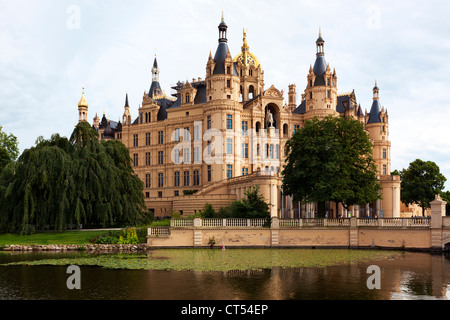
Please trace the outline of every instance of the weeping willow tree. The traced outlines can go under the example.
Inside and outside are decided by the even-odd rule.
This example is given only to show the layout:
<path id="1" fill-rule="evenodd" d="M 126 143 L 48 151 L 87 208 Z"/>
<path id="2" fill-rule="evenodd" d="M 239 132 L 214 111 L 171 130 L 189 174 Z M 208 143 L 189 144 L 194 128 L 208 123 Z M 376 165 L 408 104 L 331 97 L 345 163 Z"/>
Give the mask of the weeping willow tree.
<path id="1" fill-rule="evenodd" d="M 86 123 L 79 123 L 69 139 L 55 134 L 48 141 L 38 137 L 35 147 L 25 150 L 16 162 L 7 166 L 0 175 L 0 229 L 7 232 L 22 231 L 31 227 L 37 230 L 47 229 L 62 230 L 71 225 L 100 226 L 112 226 L 135 225 L 143 221 L 145 209 L 142 181 L 134 175 L 128 150 L 120 141 L 99 141 L 97 132 Z"/>

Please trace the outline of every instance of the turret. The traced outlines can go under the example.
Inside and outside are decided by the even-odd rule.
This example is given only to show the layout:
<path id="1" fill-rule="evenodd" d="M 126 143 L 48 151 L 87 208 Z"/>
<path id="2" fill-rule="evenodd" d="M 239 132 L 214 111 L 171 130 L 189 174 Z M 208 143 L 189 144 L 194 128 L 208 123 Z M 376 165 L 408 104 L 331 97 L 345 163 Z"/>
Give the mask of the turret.
<path id="1" fill-rule="evenodd" d="M 377 85 L 376 81 L 373 90 L 373 102 L 369 113 L 366 113 L 365 119 L 366 125 L 366 129 L 369 133 L 369 135 L 374 144 L 374 149 L 373 153 L 378 169 L 379 175 L 389 175 L 391 166 L 390 153 L 391 144 L 389 140 L 389 122 L 387 110 L 383 107 L 381 107 L 379 93 L 380 91 Z"/>
<path id="2" fill-rule="evenodd" d="M 127 91 L 126 96 L 124 108 L 124 111 L 122 119 L 123 119 L 123 125 L 131 125 L 131 116 L 129 104 L 128 99 L 128 93 Z"/>
<path id="3" fill-rule="evenodd" d="M 325 43 L 320 30 L 319 32 L 319 36 L 316 42 L 316 58 L 314 66 L 310 66 L 309 72 L 307 76 L 307 86 L 305 90 L 305 94 L 302 96 L 306 101 L 306 117 L 310 119 L 315 117 L 322 118 L 334 113 L 337 102 L 337 78 L 335 69 L 332 74 L 329 64 L 325 61 L 324 44 Z"/>
<path id="4" fill-rule="evenodd" d="M 86 121 L 87 121 L 88 104 L 85 98 L 84 86 L 83 84 L 82 91 L 82 96 L 78 104 L 79 118 L 79 122 Z"/>
<path id="5" fill-rule="evenodd" d="M 160 70 L 158 66 L 157 60 L 155 55 L 154 61 L 152 69 L 152 81 L 151 86 L 149 90 L 148 95 L 150 98 L 154 98 L 162 94 L 162 90 L 159 81 L 159 76 Z"/>
<path id="6" fill-rule="evenodd" d="M 206 84 L 207 82 L 207 97 L 208 101 L 224 99 L 238 101 L 239 97 L 239 77 L 234 63 L 233 62 L 229 48 L 227 44 L 227 26 L 224 20 L 223 13 L 222 15 L 222 19 L 219 25 L 219 43 L 213 59 L 211 54 L 210 54 L 207 65 Z"/>

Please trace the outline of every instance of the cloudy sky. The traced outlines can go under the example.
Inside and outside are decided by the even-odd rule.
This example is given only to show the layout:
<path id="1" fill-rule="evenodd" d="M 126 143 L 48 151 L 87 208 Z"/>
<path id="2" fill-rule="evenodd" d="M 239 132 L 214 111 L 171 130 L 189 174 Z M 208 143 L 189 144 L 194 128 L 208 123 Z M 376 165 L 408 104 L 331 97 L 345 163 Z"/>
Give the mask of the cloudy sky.
<path id="1" fill-rule="evenodd" d="M 122 115 L 125 95 L 128 90 L 133 117 L 137 115 L 144 91 L 149 89 L 155 49 L 161 71 L 160 82 L 167 95 L 173 91 L 169 88 L 179 80 L 205 77 L 205 69 L 210 50 L 213 55 L 217 46 L 218 26 L 223 10 L 228 28 L 228 43 L 233 57 L 241 50 L 243 28 L 248 29 L 247 38 L 251 50 L 259 59 L 264 70 L 266 89 L 272 85 L 287 92 L 289 84 L 296 83 L 299 95 L 306 85 L 306 75 L 315 58 L 315 44 L 320 26 L 325 40 L 326 61 L 337 71 L 339 93 L 354 91 L 363 109 L 370 109 L 375 78 L 380 88 L 380 99 L 390 115 L 390 139 L 392 143 L 392 169 L 404 169 L 415 159 L 435 161 L 446 177 L 450 180 L 450 35 L 449 6 L 446 1 L 425 1 L 287 0 L 275 1 L 253 0 L 166 0 L 162 1 L 114 0 L 0 0 L 0 124 L 4 131 L 18 136 L 20 151 L 33 146 L 38 135 L 48 138 L 55 132 L 69 137 L 78 119 L 77 104 L 81 96 L 81 88 L 84 81 L 90 119 L 104 113 L 115 121 Z M 450 181 L 445 186 L 450 190 Z"/>

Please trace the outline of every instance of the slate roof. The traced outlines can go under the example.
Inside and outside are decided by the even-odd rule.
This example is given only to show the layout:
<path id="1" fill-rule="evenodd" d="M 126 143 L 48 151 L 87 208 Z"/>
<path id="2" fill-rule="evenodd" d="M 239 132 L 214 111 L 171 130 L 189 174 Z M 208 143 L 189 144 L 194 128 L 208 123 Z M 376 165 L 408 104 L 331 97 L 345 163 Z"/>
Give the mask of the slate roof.
<path id="1" fill-rule="evenodd" d="M 213 74 L 225 74 L 225 65 L 224 65 L 226 57 L 229 51 L 229 48 L 226 42 L 219 42 L 214 58 L 215 66 L 213 72 Z M 237 72 L 235 64 L 233 62 L 233 67 L 232 69 L 233 75 L 239 76 L 238 72 Z"/>
<path id="2" fill-rule="evenodd" d="M 380 115 L 381 111 L 381 107 L 379 101 L 380 100 L 374 100 L 369 114 L 369 119 L 367 123 L 369 124 L 372 123 L 382 123 Z"/>

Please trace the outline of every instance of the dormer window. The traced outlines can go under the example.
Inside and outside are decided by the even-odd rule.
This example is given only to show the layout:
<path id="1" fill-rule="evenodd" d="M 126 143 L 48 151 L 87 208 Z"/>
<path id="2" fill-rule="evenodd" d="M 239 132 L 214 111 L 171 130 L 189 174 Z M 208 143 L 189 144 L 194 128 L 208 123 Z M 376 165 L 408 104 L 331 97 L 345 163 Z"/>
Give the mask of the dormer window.
<path id="1" fill-rule="evenodd" d="M 187 93 L 185 98 L 185 102 L 188 103 L 190 103 L 190 97 L 189 93 Z"/>

